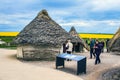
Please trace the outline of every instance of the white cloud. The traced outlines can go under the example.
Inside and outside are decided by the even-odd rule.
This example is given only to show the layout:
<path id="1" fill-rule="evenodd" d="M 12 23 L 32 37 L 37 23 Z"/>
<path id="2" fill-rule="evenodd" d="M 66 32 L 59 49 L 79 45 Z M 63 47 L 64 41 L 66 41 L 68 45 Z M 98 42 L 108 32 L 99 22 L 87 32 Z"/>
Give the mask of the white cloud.
<path id="1" fill-rule="evenodd" d="M 1 0 L 1 2 L 2 4 L 14 4 L 14 5 L 24 5 L 25 4 L 27 5 L 28 4 L 28 5 L 31 4 L 37 1 L 36 0 Z M 10 5 L 6 5 L 6 6 L 10 6 Z M 12 5 L 11 6 L 12 6 Z M 21 6 L 22 7 L 22 6 Z"/>
<path id="2" fill-rule="evenodd" d="M 21 13 L 11 14 L 5 15 L 7 14 L 0 14 L 0 24 L 13 25 L 27 25 L 28 21 L 29 23 L 31 19 L 32 20 L 36 15 L 35 16 L 36 12 L 31 12 L 33 13 Z"/>
<path id="3" fill-rule="evenodd" d="M 4 20 L 0 20 L 0 24 L 8 24 L 6 25 L 10 24 L 13 24 L 13 22 L 8 20 L 2 19 Z"/>
<path id="4" fill-rule="evenodd" d="M 120 21 L 119 20 L 115 20 L 115 21 L 110 20 L 105 22 L 107 23 L 107 24 L 111 26 L 119 26 L 120 25 Z"/>
<path id="5" fill-rule="evenodd" d="M 61 10 L 51 10 L 50 12 L 51 16 L 57 16 L 55 17 L 60 16 L 58 17 L 62 16 L 69 15 L 72 14 L 70 12 L 66 10 L 67 11 Z"/>
<path id="6" fill-rule="evenodd" d="M 85 6 L 89 5 L 87 6 L 90 7 L 92 11 L 104 11 L 115 10 L 119 10 L 120 6 L 120 0 L 91 0 L 93 1 L 89 0 Z"/>
<path id="7" fill-rule="evenodd" d="M 69 22 L 65 21 L 67 22 L 63 21 L 64 23 L 60 23 L 61 26 L 63 26 L 63 28 L 69 27 L 70 28 L 71 26 L 75 26 L 79 33 L 79 29 L 81 31 L 81 28 L 83 28 L 86 29 L 87 31 L 93 31 L 96 32 L 96 31 L 101 31 L 101 32 L 104 31 L 105 32 L 104 30 L 106 30 L 106 33 L 110 29 L 114 27 L 115 28 L 119 27 L 120 24 L 120 21 L 119 20 L 101 20 L 101 21 L 97 21 L 97 20 L 74 20 Z M 108 30 L 107 29 L 108 29 Z M 68 30 L 67 30 L 68 31 Z M 101 30 L 102 30 L 102 31 Z M 113 32 L 113 31 L 112 32 Z"/>
<path id="8" fill-rule="evenodd" d="M 89 27 L 90 23 L 87 21 L 82 21 L 76 20 L 78 21 L 74 20 L 70 22 L 68 22 L 60 23 L 61 26 L 83 26 L 81 27 L 85 26 L 83 27 Z"/>

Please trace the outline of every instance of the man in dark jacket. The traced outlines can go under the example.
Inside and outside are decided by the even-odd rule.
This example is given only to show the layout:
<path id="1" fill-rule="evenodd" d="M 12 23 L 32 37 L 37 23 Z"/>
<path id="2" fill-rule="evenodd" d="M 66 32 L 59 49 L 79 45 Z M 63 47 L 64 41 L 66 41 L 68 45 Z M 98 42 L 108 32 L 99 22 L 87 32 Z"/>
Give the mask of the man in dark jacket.
<path id="1" fill-rule="evenodd" d="M 95 42 L 95 40 L 94 39 L 90 39 L 90 59 L 92 59 L 92 55 L 94 55 L 95 58 L 94 48 Z"/>

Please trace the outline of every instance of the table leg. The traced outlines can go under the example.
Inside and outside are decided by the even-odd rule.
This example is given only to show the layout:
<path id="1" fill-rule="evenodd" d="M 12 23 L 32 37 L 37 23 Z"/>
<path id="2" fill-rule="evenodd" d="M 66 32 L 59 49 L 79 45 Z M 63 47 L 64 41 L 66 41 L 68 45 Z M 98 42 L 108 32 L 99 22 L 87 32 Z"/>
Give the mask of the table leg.
<path id="1" fill-rule="evenodd" d="M 56 68 L 57 70 L 58 66 L 63 66 L 64 69 L 64 59 L 59 57 L 56 57 Z"/>

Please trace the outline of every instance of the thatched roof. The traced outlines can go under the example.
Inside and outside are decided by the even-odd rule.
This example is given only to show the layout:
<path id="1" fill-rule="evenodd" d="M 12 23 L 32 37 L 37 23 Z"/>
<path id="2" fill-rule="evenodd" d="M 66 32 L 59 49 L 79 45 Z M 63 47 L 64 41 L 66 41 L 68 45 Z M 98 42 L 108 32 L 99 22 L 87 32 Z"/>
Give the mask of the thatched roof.
<path id="1" fill-rule="evenodd" d="M 14 43 L 15 43 L 19 45 L 29 44 L 39 46 L 49 46 L 47 47 L 52 46 L 57 47 L 61 45 L 63 43 L 68 39 L 72 39 L 72 41 L 76 41 L 76 39 L 74 38 L 68 33 L 58 24 L 53 20 L 50 17 L 46 10 L 43 10 L 40 12 L 39 13 L 35 19 L 34 19 L 26 26 L 25 27 L 17 36 L 14 41 Z"/>
<path id="2" fill-rule="evenodd" d="M 120 52 L 120 27 L 113 37 L 110 42 L 109 46 L 111 51 L 116 51 Z"/>
<path id="3" fill-rule="evenodd" d="M 71 27 L 70 32 L 69 30 L 70 35 L 76 38 L 77 38 L 78 41 L 76 41 L 82 43 L 82 40 L 79 36 L 77 32 L 74 27 Z"/>
<path id="4" fill-rule="evenodd" d="M 82 39 L 80 39 L 80 38 L 74 27 L 71 27 L 70 32 L 69 30 L 69 34 L 73 37 L 77 39 L 77 43 L 78 42 L 82 43 Z"/>
<path id="5" fill-rule="evenodd" d="M 71 30 L 69 31 L 70 35 L 74 36 L 73 37 L 77 38 L 78 42 L 80 42 L 88 51 L 89 49 L 89 48 L 87 44 L 86 44 L 82 38 L 81 39 L 74 27 L 71 27 Z"/>

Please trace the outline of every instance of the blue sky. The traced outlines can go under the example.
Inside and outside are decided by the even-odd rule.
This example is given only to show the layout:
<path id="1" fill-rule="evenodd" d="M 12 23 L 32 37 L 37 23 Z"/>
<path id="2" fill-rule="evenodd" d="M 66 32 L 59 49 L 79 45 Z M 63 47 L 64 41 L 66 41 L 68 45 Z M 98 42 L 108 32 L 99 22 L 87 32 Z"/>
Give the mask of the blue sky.
<path id="1" fill-rule="evenodd" d="M 120 26 L 120 0 L 1 0 L 0 3 L 0 31 L 21 31 L 29 22 L 33 20 L 42 9 L 46 9 L 51 17 L 67 31 L 69 31 L 72 25 L 73 26 L 74 26 L 79 33 L 115 33 Z"/>

